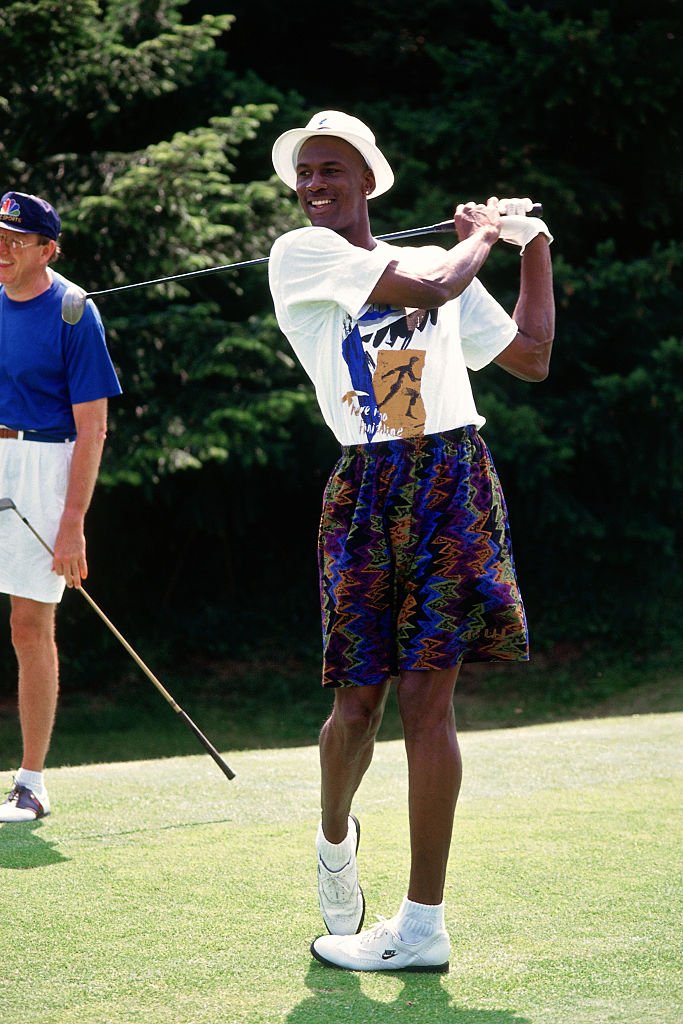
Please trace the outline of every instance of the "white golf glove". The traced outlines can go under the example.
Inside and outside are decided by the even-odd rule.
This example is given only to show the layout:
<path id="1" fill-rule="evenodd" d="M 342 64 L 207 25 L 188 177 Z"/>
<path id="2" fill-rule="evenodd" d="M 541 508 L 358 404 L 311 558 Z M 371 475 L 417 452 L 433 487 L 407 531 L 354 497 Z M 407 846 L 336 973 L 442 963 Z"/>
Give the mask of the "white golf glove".
<path id="1" fill-rule="evenodd" d="M 539 234 L 544 234 L 552 243 L 553 237 L 544 221 L 537 217 L 531 217 L 524 215 L 525 211 L 531 208 L 531 201 L 527 199 L 509 199 L 501 200 L 499 206 L 501 214 L 501 231 L 500 238 L 504 241 L 520 247 L 520 255 L 524 253 L 526 245 Z"/>

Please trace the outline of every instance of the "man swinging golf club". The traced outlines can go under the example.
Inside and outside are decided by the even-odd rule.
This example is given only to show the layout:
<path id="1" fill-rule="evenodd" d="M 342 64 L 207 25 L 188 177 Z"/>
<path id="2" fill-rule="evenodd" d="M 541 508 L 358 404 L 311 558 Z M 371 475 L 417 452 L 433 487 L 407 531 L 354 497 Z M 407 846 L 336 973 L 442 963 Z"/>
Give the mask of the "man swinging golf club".
<path id="1" fill-rule="evenodd" d="M 8 796 L 0 806 L 0 822 L 27 822 L 50 814 L 50 802 L 42 774 L 52 733 L 58 694 L 58 654 L 55 639 L 55 611 L 66 586 L 78 587 L 87 574 L 84 522 L 98 474 L 106 431 L 107 399 L 122 392 L 106 347 L 103 325 L 91 301 L 77 326 L 66 325 L 61 316 L 62 297 L 71 283 L 50 268 L 59 253 L 60 218 L 50 203 L 39 197 L 10 190 L 0 199 L 0 493 L 9 496 L 25 511 L 54 550 L 54 558 L 32 537 L 16 516 L 5 515 L 0 518 L 0 592 L 10 595 L 12 641 L 18 663 L 18 701 L 23 744 L 22 762 Z"/>
<path id="2" fill-rule="evenodd" d="M 335 688 L 334 706 L 320 734 L 322 821 L 316 837 L 320 910 L 329 934 L 313 941 L 312 954 L 323 964 L 354 970 L 447 971 L 451 946 L 444 915 L 444 886 L 461 769 L 453 706 L 454 687 L 462 661 L 528 660 L 528 642 L 524 610 L 516 579 L 504 499 L 488 449 L 478 432 L 485 422 L 475 407 L 467 372 L 494 363 L 522 380 L 541 381 L 547 376 L 554 333 L 554 309 L 548 227 L 538 217 L 501 216 L 498 200 L 457 205 L 454 219 L 459 242 L 453 248 L 393 246 L 372 237 L 367 202 L 390 189 L 394 175 L 367 125 L 343 112 L 323 110 L 304 127 L 285 132 L 273 145 L 273 162 L 278 176 L 294 190 L 312 226 L 290 232 L 274 242 L 268 267 L 277 320 L 315 386 L 322 414 L 343 448 L 324 493 L 319 554 L 324 657 L 322 685 Z M 365 907 L 355 859 L 361 830 L 351 811 L 352 800 L 370 763 L 391 679 L 395 677 L 408 761 L 411 865 L 406 897 L 396 915 L 362 932 Z M 500 237 L 522 251 L 519 299 L 510 317 L 475 277 Z"/>

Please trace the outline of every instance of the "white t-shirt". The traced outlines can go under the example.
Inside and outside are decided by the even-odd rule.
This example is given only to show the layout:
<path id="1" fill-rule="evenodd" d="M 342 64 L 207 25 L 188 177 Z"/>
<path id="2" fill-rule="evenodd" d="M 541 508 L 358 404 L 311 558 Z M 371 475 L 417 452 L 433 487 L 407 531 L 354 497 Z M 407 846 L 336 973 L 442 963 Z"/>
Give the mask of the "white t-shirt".
<path id="1" fill-rule="evenodd" d="M 343 446 L 435 433 L 471 424 L 481 427 L 485 421 L 476 410 L 468 374 L 490 363 L 516 337 L 517 325 L 476 278 L 457 299 L 428 311 L 369 305 L 366 300 L 389 263 L 398 259 L 402 267 L 417 270 L 436 264 L 445 250 L 438 247 L 398 247 L 379 241 L 374 251 L 356 247 L 328 228 L 306 227 L 282 235 L 272 247 L 269 262 L 269 279 L 278 323 L 314 385 L 323 417 Z"/>

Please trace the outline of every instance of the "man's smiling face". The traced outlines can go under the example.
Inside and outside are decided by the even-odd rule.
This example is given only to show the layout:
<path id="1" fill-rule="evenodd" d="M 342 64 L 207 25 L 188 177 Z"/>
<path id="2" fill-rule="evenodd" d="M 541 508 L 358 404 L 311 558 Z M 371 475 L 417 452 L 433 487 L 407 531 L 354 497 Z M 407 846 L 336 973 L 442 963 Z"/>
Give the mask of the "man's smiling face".
<path id="1" fill-rule="evenodd" d="M 325 226 L 337 232 L 350 241 L 367 227 L 367 197 L 375 188 L 375 180 L 361 153 L 350 144 L 340 138 L 322 135 L 307 140 L 300 149 L 296 166 L 297 174 L 296 189 L 300 204 L 313 226 Z"/>
<path id="2" fill-rule="evenodd" d="M 0 282 L 9 297 L 21 301 L 31 298 L 45 290 L 51 282 L 46 273 L 46 268 L 54 248 L 54 243 L 50 242 L 43 244 L 37 234 L 33 234 L 5 231 L 0 224 Z"/>

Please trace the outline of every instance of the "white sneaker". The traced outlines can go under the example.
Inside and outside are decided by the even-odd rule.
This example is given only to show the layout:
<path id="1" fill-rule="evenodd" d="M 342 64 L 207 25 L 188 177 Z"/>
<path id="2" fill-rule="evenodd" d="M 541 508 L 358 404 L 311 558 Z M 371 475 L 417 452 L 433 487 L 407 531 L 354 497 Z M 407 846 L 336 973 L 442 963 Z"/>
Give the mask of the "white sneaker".
<path id="1" fill-rule="evenodd" d="M 318 891 L 320 908 L 324 923 L 331 935 L 340 936 L 356 935 L 361 929 L 365 912 L 365 903 L 363 893 L 358 881 L 356 854 L 360 839 L 360 826 L 356 816 L 349 815 L 349 829 L 355 829 L 356 843 L 348 861 L 341 869 L 333 871 L 328 868 L 318 853 Z"/>
<path id="2" fill-rule="evenodd" d="M 4 801 L 0 806 L 0 822 L 6 823 L 31 821 L 50 815 L 50 804 L 46 791 L 40 799 L 27 787 L 15 782 Z"/>
<path id="3" fill-rule="evenodd" d="M 415 972 L 447 973 L 449 969 L 450 941 L 446 931 L 438 931 L 417 943 L 406 943 L 400 937 L 393 920 L 380 919 L 380 923 L 373 928 L 352 936 L 321 936 L 312 943 L 311 952 L 318 961 L 328 966 L 357 971 L 401 970 Z"/>

